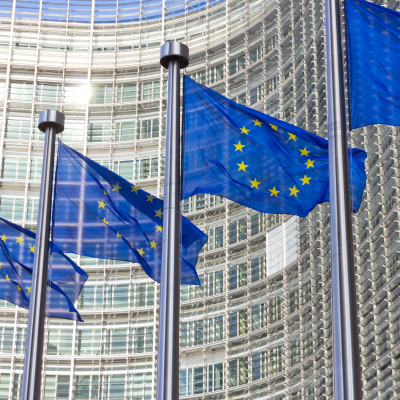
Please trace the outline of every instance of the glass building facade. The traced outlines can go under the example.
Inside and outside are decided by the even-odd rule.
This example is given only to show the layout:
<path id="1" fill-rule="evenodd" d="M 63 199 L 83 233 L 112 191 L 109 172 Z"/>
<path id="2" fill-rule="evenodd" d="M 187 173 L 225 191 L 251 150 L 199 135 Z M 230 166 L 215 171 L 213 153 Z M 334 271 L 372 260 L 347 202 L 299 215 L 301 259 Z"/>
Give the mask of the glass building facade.
<path id="1" fill-rule="evenodd" d="M 159 67 L 159 47 L 167 41 L 182 41 L 190 47 L 191 61 L 185 73 L 229 98 L 323 136 L 327 137 L 324 0 L 40 0 L 2 0 L 0 6 L 0 186 L 0 216 L 35 231 L 44 138 L 37 128 L 39 112 L 53 107 L 66 114 L 65 130 L 59 139 L 154 195 L 163 196 L 167 71 Z M 320 205 L 305 219 L 284 215 L 264 215 L 218 197 L 205 195 L 184 200 L 181 207 L 186 216 L 210 236 L 199 258 L 197 267 L 203 286 L 181 288 L 181 335 L 180 396 L 185 399 L 329 399 L 333 396 L 329 205 Z M 83 399 L 154 400 L 156 384 L 159 285 L 148 279 L 137 264 L 73 257 L 90 275 L 77 304 L 85 323 L 53 319 L 46 320 L 42 399 Z M 353 216 L 360 343 L 364 399 L 396 399 L 400 394 L 400 282 L 398 205 L 399 201 L 399 129 L 386 126 L 372 126 L 351 132 L 348 145 L 366 149 L 368 180 L 360 211 Z M 26 311 L 0 300 L 0 399 L 20 399 L 27 318 Z M 398 1 L 379 0 L 380 4 L 396 9 Z"/>

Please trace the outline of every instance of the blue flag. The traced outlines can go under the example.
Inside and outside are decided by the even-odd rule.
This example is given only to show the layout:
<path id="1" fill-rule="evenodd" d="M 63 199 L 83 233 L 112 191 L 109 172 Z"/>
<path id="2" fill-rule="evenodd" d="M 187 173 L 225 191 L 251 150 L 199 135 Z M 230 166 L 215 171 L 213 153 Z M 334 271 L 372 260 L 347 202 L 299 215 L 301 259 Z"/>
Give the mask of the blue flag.
<path id="1" fill-rule="evenodd" d="M 373 124 L 383 124 L 400 126 L 400 13 L 373 3 L 362 0 L 346 0 L 347 42 L 348 48 L 349 82 L 351 128 L 353 129 Z"/>
<path id="2" fill-rule="evenodd" d="M 0 298 L 4 299 L 25 309 L 29 309 L 32 275 L 35 247 L 36 234 L 10 222 L 0 218 Z M 48 279 L 46 301 L 46 316 L 82 321 L 80 316 L 74 305 L 88 276 L 83 270 L 57 248 L 53 246 L 53 252 L 50 256 L 50 264 L 48 268 Z"/>
<path id="3" fill-rule="evenodd" d="M 148 276 L 160 283 L 163 225 L 163 201 L 133 185 L 118 175 L 60 142 L 59 142 L 53 213 L 53 242 L 63 251 L 103 259 L 119 260 L 139 263 Z M 182 216 L 181 229 L 181 283 L 199 285 L 200 283 L 195 267 L 199 252 L 209 238 L 187 219 Z"/>
<path id="4" fill-rule="evenodd" d="M 318 204 L 329 200 L 328 155 L 328 141 L 322 138 L 294 126 L 238 104 L 185 76 L 184 97 L 183 170 L 183 198 L 203 193 L 216 194 L 264 213 L 286 213 L 304 217 Z M 366 153 L 358 149 L 350 149 L 349 157 L 352 210 L 357 211 L 360 205 L 366 181 L 366 175 L 364 164 Z"/>

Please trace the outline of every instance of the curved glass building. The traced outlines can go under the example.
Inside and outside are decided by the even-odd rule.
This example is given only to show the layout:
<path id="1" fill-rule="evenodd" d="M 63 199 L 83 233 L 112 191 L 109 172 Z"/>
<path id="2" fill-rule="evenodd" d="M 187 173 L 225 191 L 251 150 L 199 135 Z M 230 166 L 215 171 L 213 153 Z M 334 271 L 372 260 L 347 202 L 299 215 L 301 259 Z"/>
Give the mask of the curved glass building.
<path id="1" fill-rule="evenodd" d="M 36 125 L 40 111 L 54 107 L 66 114 L 65 131 L 59 136 L 62 141 L 158 197 L 163 195 L 167 71 L 159 67 L 159 46 L 168 41 L 181 41 L 190 47 L 191 60 L 185 74 L 236 101 L 326 137 L 327 127 L 324 10 L 324 0 L 2 0 L 0 6 L 0 60 L 1 168 L 0 215 L 35 231 L 44 140 Z M 184 200 L 182 206 L 187 217 L 208 234 L 209 240 L 201 254 L 197 268 L 203 283 L 202 287 L 181 287 L 181 339 L 180 396 L 184 399 L 308 399 L 330 399 L 333 395 L 329 204 L 320 205 L 306 218 L 261 214 L 215 196 L 206 195 Z M 155 398 L 159 296 L 159 285 L 149 280 L 136 264 L 74 257 L 90 275 L 77 304 L 85 323 L 53 319 L 46 320 L 42 399 L 80 399 L 149 400 Z M 361 209 L 353 218 L 355 246 L 361 358 L 365 399 L 397 399 L 400 394 L 400 359 L 399 166 L 399 130 L 388 126 L 374 126 L 351 132 L 348 145 L 367 150 L 368 181 Z M 20 399 L 28 312 L 0 300 L 0 399 Z M 397 8 L 398 1 L 384 1 L 385 6 Z"/>

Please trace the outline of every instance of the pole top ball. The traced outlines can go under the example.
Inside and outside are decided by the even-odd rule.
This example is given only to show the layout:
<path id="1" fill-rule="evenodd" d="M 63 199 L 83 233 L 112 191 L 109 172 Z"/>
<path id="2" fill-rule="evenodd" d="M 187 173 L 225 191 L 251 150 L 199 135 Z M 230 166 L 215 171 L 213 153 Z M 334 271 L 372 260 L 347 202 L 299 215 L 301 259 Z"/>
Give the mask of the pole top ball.
<path id="1" fill-rule="evenodd" d="M 52 127 L 55 129 L 56 133 L 60 133 L 64 131 L 65 114 L 62 113 L 56 110 L 45 110 L 40 113 L 39 118 L 39 122 L 38 127 L 40 131 L 45 132 L 47 127 Z"/>
<path id="2" fill-rule="evenodd" d="M 164 68 L 168 69 L 169 62 L 173 60 L 180 60 L 180 69 L 186 68 L 189 64 L 189 48 L 185 44 L 178 42 L 168 42 L 161 46 L 160 53 L 160 63 Z"/>

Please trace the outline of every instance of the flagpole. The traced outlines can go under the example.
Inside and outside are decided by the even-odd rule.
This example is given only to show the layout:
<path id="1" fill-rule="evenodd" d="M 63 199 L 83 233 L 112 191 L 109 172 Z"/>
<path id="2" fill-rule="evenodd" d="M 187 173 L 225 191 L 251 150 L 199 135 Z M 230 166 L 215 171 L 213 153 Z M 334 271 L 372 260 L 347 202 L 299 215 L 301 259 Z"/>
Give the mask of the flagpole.
<path id="1" fill-rule="evenodd" d="M 332 295 L 334 391 L 335 400 L 361 400 L 362 395 L 360 357 L 357 314 L 353 240 L 352 229 L 349 173 L 346 124 L 345 115 L 344 89 L 341 50 L 340 17 L 339 0 L 325 0 L 325 10 L 327 54 L 327 78 L 328 118 L 329 172 L 331 228 L 331 263 Z"/>
<path id="2" fill-rule="evenodd" d="M 166 148 L 164 191 L 163 228 L 162 251 L 160 307 L 159 318 L 159 336 L 157 382 L 157 400 L 179 400 L 179 337 L 180 331 L 179 327 L 180 307 L 180 236 L 181 224 L 180 201 L 180 69 L 188 67 L 189 61 L 189 50 L 187 46 L 178 42 L 168 42 L 161 47 L 160 58 L 160 64 L 169 70 L 168 77 Z"/>
<path id="3" fill-rule="evenodd" d="M 34 256 L 34 264 L 32 273 L 31 294 L 29 310 L 23 378 L 21 400 L 40 400 L 41 394 L 42 357 L 44 336 L 44 326 L 46 306 L 47 273 L 49 257 L 49 244 L 53 181 L 54 159 L 56 135 L 64 130 L 65 115 L 55 110 L 47 110 L 40 112 L 38 128 L 45 133 L 45 138 L 41 184 L 36 238 Z"/>

